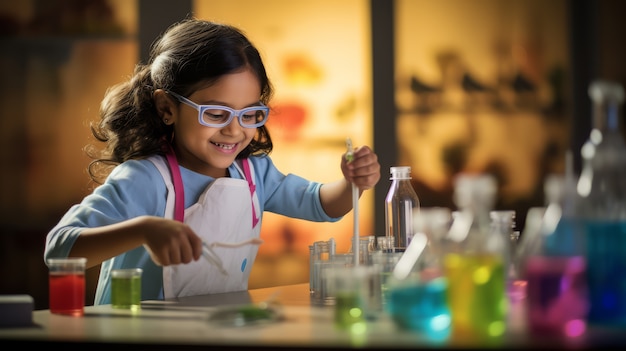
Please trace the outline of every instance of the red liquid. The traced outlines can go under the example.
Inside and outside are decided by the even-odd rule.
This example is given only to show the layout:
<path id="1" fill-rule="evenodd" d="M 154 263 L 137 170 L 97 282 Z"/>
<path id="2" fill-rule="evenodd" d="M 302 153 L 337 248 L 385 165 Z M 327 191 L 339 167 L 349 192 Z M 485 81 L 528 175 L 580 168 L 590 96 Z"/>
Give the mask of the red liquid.
<path id="1" fill-rule="evenodd" d="M 85 295 L 85 278 L 84 274 L 51 274 L 49 277 L 49 307 L 51 312 L 54 313 L 78 316 L 82 316 L 84 313 Z"/>

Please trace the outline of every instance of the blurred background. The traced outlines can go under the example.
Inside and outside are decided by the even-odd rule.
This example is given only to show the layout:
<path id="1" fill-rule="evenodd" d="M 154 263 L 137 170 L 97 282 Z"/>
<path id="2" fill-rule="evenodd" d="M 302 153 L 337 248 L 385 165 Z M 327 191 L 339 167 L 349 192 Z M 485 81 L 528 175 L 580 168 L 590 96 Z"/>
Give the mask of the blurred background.
<path id="1" fill-rule="evenodd" d="M 107 88 L 130 77 L 137 62 L 146 62 L 151 42 L 169 25 L 189 15 L 239 26 L 259 48 L 276 91 L 268 126 L 276 145 L 272 157 L 283 173 L 294 173 L 323 182 L 340 178 L 339 160 L 349 136 L 355 145 L 373 145 L 382 164 L 382 180 L 360 199 L 359 228 L 362 235 L 384 235 L 384 198 L 389 186 L 389 166 L 411 165 L 413 184 L 423 206 L 455 207 L 452 201 L 452 178 L 460 172 L 486 172 L 495 175 L 499 183 L 497 209 L 516 211 L 516 228 L 522 231 L 527 209 L 543 205 L 543 180 L 548 173 L 563 173 L 566 150 L 573 150 L 575 170 L 580 171 L 579 149 L 590 131 L 591 113 L 587 89 L 590 81 L 601 78 L 626 83 L 626 55 L 624 45 L 626 2 L 618 0 L 296 0 L 0 0 L 0 144 L 0 294 L 28 294 L 34 297 L 36 310 L 48 308 L 47 268 L 42 260 L 46 234 L 72 204 L 79 202 L 93 187 L 86 173 L 87 159 L 82 148 L 93 141 L 88 123 L 97 120 L 100 102 Z M 353 228 L 352 214 L 335 224 L 303 222 L 265 213 L 261 236 L 265 240 L 253 269 L 249 288 L 308 282 L 309 244 L 334 237 L 338 251 L 348 252 Z M 92 304 L 98 267 L 88 270 L 88 304 Z"/>

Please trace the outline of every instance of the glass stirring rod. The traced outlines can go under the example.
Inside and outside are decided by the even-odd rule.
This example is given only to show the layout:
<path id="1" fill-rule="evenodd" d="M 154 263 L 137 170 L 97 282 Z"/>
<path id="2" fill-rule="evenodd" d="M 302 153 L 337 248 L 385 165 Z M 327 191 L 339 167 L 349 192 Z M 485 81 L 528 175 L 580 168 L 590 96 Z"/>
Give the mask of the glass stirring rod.
<path id="1" fill-rule="evenodd" d="M 263 243 L 263 240 L 258 238 L 251 238 L 251 239 L 235 243 L 214 242 L 210 244 L 203 240 L 203 249 L 202 256 L 210 263 L 216 266 L 220 272 L 224 275 L 228 275 L 228 271 L 224 267 L 223 262 L 221 259 L 213 249 L 215 247 L 235 248 L 246 245 L 259 245 Z"/>

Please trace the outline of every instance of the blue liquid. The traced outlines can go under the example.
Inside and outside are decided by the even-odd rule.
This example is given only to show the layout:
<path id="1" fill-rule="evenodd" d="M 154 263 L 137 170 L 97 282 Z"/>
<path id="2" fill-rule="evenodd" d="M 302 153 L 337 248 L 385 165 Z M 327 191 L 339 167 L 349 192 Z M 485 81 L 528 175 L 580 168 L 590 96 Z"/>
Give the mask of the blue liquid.
<path id="1" fill-rule="evenodd" d="M 609 325 L 626 325 L 626 221 L 585 221 L 587 248 L 587 277 L 590 300 L 590 310 L 588 318 L 590 323 Z"/>
<path id="2" fill-rule="evenodd" d="M 389 298 L 388 303 L 386 308 L 389 313 L 396 324 L 402 329 L 420 332 L 434 339 L 439 339 L 447 337 L 449 333 L 451 322 L 450 312 L 446 300 L 447 282 L 445 278 L 438 278 L 426 283 L 415 283 L 411 285 L 395 287 L 388 291 Z"/>
<path id="3" fill-rule="evenodd" d="M 559 222 L 553 233 L 544 237 L 544 250 L 545 256 L 556 256 L 563 257 L 583 255 L 585 251 L 584 233 L 581 228 L 582 222 L 575 218 L 562 217 Z"/>

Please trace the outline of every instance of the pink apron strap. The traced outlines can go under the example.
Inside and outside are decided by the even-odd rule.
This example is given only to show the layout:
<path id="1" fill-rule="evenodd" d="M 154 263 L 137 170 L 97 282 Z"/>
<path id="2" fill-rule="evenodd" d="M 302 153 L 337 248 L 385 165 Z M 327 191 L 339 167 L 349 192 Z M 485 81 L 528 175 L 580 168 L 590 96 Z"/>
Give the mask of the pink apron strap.
<path id="1" fill-rule="evenodd" d="M 175 198 L 174 219 L 183 222 L 184 220 L 184 190 L 182 180 L 182 178 L 176 156 L 172 148 L 169 148 L 166 154 L 166 156 L 172 177 L 173 184 L 174 188 Z"/>
<path id="2" fill-rule="evenodd" d="M 257 224 L 259 222 L 259 218 L 257 216 L 254 203 L 254 194 L 256 190 L 256 185 L 254 184 L 253 177 L 250 170 L 249 161 L 246 157 L 245 159 L 242 159 L 242 164 L 244 173 L 244 177 L 245 177 L 248 183 L 251 196 L 252 206 L 252 227 L 254 228 Z"/>

